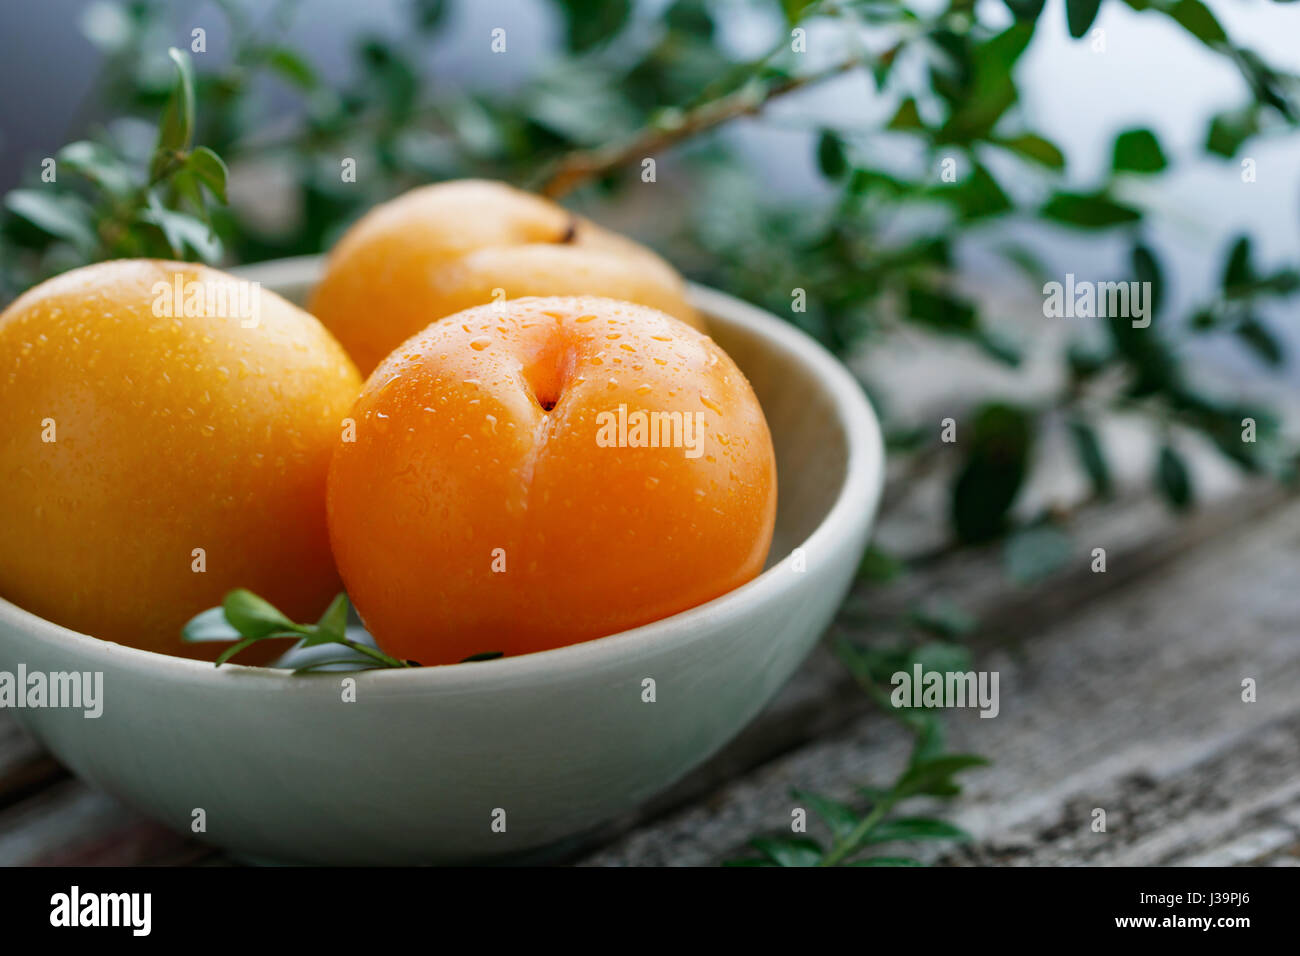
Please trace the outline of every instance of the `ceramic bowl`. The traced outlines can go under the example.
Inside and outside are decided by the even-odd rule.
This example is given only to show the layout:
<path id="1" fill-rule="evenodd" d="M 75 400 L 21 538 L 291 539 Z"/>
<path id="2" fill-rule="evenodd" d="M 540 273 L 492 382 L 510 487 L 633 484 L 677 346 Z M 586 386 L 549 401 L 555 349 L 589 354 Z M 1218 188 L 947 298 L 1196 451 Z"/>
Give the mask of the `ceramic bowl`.
<path id="1" fill-rule="evenodd" d="M 72 708 L 12 710 L 25 726 L 74 773 L 167 825 L 188 833 L 197 808 L 204 810 L 206 840 L 244 857 L 273 861 L 342 864 L 404 864 L 485 861 L 529 853 L 590 829 L 661 791 L 730 741 L 784 684 L 822 634 L 848 587 L 867 539 L 882 484 L 883 454 L 877 419 L 859 387 L 836 359 L 788 323 L 717 291 L 695 287 L 692 301 L 710 320 L 711 332 L 750 379 L 769 420 L 777 457 L 779 500 L 774 541 L 766 569 L 756 580 L 704 605 L 648 625 L 590 642 L 508 659 L 406 671 L 355 673 L 355 702 L 343 702 L 342 674 L 293 675 L 287 671 L 197 662 L 148 652 L 71 631 L 0 599 L 0 670 L 103 672 L 103 714 L 95 720 Z M 241 270 L 243 276 L 301 303 L 319 272 L 320 260 L 296 258 Z M 653 678 L 655 702 L 643 701 L 643 680 Z"/>

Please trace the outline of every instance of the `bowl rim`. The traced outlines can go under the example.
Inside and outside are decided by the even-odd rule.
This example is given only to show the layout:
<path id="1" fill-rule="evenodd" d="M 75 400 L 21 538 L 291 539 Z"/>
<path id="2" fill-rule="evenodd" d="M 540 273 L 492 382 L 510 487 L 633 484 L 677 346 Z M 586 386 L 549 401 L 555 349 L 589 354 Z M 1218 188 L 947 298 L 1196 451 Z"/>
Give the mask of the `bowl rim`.
<path id="1" fill-rule="evenodd" d="M 701 626 L 749 605 L 772 599 L 796 580 L 789 570 L 795 550 L 802 549 L 814 556 L 831 552 L 835 544 L 852 537 L 874 517 L 884 482 L 884 448 L 878 418 L 860 385 L 843 364 L 809 335 L 762 309 L 723 292 L 691 282 L 688 288 L 690 302 L 707 315 L 749 329 L 811 368 L 826 390 L 847 445 L 845 478 L 831 507 L 811 533 L 782 559 L 745 584 L 707 602 L 657 621 L 599 638 L 547 650 L 460 666 L 448 665 L 403 669 L 295 674 L 289 670 L 229 663 L 218 668 L 208 661 L 180 657 L 121 644 L 78 632 L 28 611 L 0 597 L 0 627 L 17 629 L 64 649 L 97 657 L 101 663 L 160 672 L 174 680 L 209 683 L 212 678 L 241 684 L 292 681 L 299 686 L 322 678 L 335 684 L 341 675 L 366 681 L 373 689 L 478 690 L 505 684 L 538 683 L 644 656 L 646 652 L 667 652 L 690 642 Z M 319 272 L 324 256 L 304 256 L 267 262 L 235 270 L 240 277 L 270 285 L 309 284 Z"/>

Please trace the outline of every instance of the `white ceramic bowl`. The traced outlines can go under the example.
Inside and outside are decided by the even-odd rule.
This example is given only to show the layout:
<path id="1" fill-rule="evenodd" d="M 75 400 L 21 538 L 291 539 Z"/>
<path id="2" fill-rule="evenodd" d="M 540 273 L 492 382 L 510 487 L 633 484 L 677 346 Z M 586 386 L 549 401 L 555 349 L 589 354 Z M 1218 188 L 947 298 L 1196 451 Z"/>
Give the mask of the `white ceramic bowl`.
<path id="1" fill-rule="evenodd" d="M 292 863 L 405 864 L 487 860 L 534 850 L 598 825 L 662 790 L 721 748 L 770 700 L 814 645 L 843 598 L 867 539 L 882 483 L 883 455 L 877 420 L 859 387 L 838 361 L 790 324 L 719 292 L 695 287 L 692 301 L 710 318 L 712 334 L 749 377 L 767 415 L 777 452 L 779 499 L 775 537 L 767 568 L 756 580 L 711 602 L 659 622 L 590 642 L 509 659 L 406 671 L 356 673 L 356 702 L 343 703 L 340 674 L 292 675 L 286 671 L 196 662 L 127 647 L 68 630 L 0 599 L 0 671 L 103 671 L 104 711 L 97 720 L 67 708 L 12 711 L 38 739 L 79 776 L 178 830 L 190 832 L 193 810 L 205 810 L 208 841 L 244 856 Z M 247 268 L 241 274 L 300 302 L 320 271 L 319 260 L 299 258 Z M 642 680 L 655 680 L 656 702 L 642 702 Z M 492 828 L 498 810 L 506 812 L 504 833 Z"/>

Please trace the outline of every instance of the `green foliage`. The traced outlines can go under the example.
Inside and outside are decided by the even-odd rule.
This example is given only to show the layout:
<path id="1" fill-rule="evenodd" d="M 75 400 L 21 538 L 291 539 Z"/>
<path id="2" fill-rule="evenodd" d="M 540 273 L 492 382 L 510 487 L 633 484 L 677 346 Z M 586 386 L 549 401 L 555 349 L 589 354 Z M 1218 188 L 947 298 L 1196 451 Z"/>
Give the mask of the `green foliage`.
<path id="1" fill-rule="evenodd" d="M 727 862 L 728 866 L 762 866 L 805 867 L 847 865 L 852 866 L 920 866 L 921 862 L 909 857 L 875 856 L 855 859 L 872 845 L 939 840 L 969 840 L 969 833 L 940 819 L 925 817 L 888 817 L 889 813 L 901 802 L 920 796 L 950 797 L 961 791 L 953 778 L 960 772 L 987 764 L 983 758 L 971 755 L 944 755 L 912 761 L 891 787 L 882 792 L 867 789 L 870 798 L 863 810 L 818 794 L 797 790 L 791 794 L 823 822 L 831 837 L 826 845 L 809 836 L 768 836 L 751 839 L 750 846 L 761 856 Z"/>
<path id="2" fill-rule="evenodd" d="M 1162 445 L 1159 451 L 1155 475 L 1156 487 L 1176 509 L 1186 509 L 1192 502 L 1192 484 L 1189 470 L 1182 456 L 1169 445 Z"/>
<path id="3" fill-rule="evenodd" d="M 1009 511 L 1026 476 L 1033 439 L 1033 419 L 1024 409 L 1001 403 L 984 405 L 975 416 L 970 437 L 961 443 L 965 453 L 965 460 L 953 487 L 952 514 L 954 528 L 961 541 L 982 542 L 998 536 L 1007 527 Z"/>
<path id="4" fill-rule="evenodd" d="M 1044 218 L 1065 225 L 1085 229 L 1102 229 L 1139 222 L 1142 217 L 1141 212 L 1100 192 L 1087 194 L 1063 191 L 1056 193 L 1045 203 L 1040 212 Z"/>
<path id="5" fill-rule="evenodd" d="M 1168 163 L 1155 135 L 1148 129 L 1134 129 L 1125 131 L 1118 136 L 1114 145 L 1112 167 L 1115 172 L 1155 173 L 1165 169 Z"/>
<path id="6" fill-rule="evenodd" d="M 36 229 L 25 235 L 11 224 L 10 233 L 17 231 L 20 246 L 62 254 L 46 265 L 37 259 L 30 275 L 3 274 L 8 283 L 25 285 L 49 272 L 70 264 L 124 256 L 187 257 L 194 255 L 212 262 L 221 256 L 221 244 L 211 227 L 209 197 L 225 203 L 227 171 L 223 161 L 210 148 L 192 146 L 195 123 L 195 80 L 189 56 L 173 48 L 167 54 L 176 71 L 153 149 L 139 163 L 104 141 L 77 141 L 63 148 L 54 156 L 54 179 L 50 184 L 11 191 L 5 198 L 5 209 Z M 15 250 L 11 260 L 21 266 L 34 257 Z M 76 256 L 70 260 L 66 253 L 69 248 Z"/>
<path id="7" fill-rule="evenodd" d="M 1085 36 L 1090 28 L 1101 6 L 1101 0 L 1066 0 L 1067 23 L 1070 35 L 1076 39 Z"/>
<path id="8" fill-rule="evenodd" d="M 840 640 L 834 648 L 858 683 L 879 706 L 913 734 L 913 747 L 908 761 L 888 788 L 862 787 L 860 801 L 846 802 L 804 789 L 791 793 L 797 803 L 821 821 L 829 840 L 802 834 L 761 836 L 749 841 L 758 856 L 729 861 L 730 866 L 921 866 L 915 858 L 880 855 L 861 857 L 875 845 L 970 839 L 968 833 L 939 818 L 892 815 L 899 804 L 921 797 L 952 799 L 962 792 L 955 778 L 963 772 L 989 764 L 985 758 L 974 755 L 944 752 L 943 727 L 935 711 L 895 706 L 884 689 L 893 673 L 920 666 L 923 673 L 969 670 L 969 655 L 960 646 L 936 640 L 887 648 L 872 648 Z"/>
<path id="9" fill-rule="evenodd" d="M 236 589 L 226 595 L 221 606 L 202 612 L 187 623 L 181 637 L 188 642 L 235 641 L 216 658 L 216 666 L 220 666 L 254 644 L 266 640 L 293 639 L 303 648 L 332 644 L 340 645 L 352 652 L 346 658 L 316 661 L 298 671 L 308 671 L 328 665 L 348 664 L 352 669 L 361 670 L 389 667 L 403 668 L 413 666 L 408 662 L 398 660 L 369 645 L 348 639 L 346 629 L 349 602 L 345 594 L 339 593 L 315 624 L 296 624 L 263 598 L 245 589 Z"/>

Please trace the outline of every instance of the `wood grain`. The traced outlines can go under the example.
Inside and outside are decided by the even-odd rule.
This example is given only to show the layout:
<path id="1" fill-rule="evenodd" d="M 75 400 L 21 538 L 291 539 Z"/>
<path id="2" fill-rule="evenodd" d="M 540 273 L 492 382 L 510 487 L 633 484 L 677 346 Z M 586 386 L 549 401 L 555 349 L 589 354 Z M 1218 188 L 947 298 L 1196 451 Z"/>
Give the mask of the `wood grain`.
<path id="1" fill-rule="evenodd" d="M 1040 628 L 1036 623 L 981 652 L 978 666 L 1001 674 L 1002 710 L 997 718 L 985 721 L 967 710 L 950 715 L 952 746 L 991 755 L 996 767 L 972 776 L 965 796 L 952 808 L 954 819 L 977 836 L 974 844 L 943 857 L 942 862 L 1144 864 L 1295 861 L 1300 828 L 1300 637 L 1296 611 L 1300 582 L 1300 504 L 1286 503 L 1162 563 L 1127 574 L 1121 564 L 1108 571 L 1119 584 L 1106 598 L 1065 610 Z M 905 758 L 904 738 L 875 713 L 856 716 L 840 729 L 719 787 L 689 807 L 629 834 L 584 860 L 593 865 L 710 864 L 738 854 L 748 834 L 788 826 L 795 785 L 849 798 L 858 784 L 888 779 Z M 1259 701 L 1243 703 L 1240 682 L 1248 676 L 1258 680 Z M 1091 832 L 1092 810 L 1107 810 L 1107 832 Z"/>

